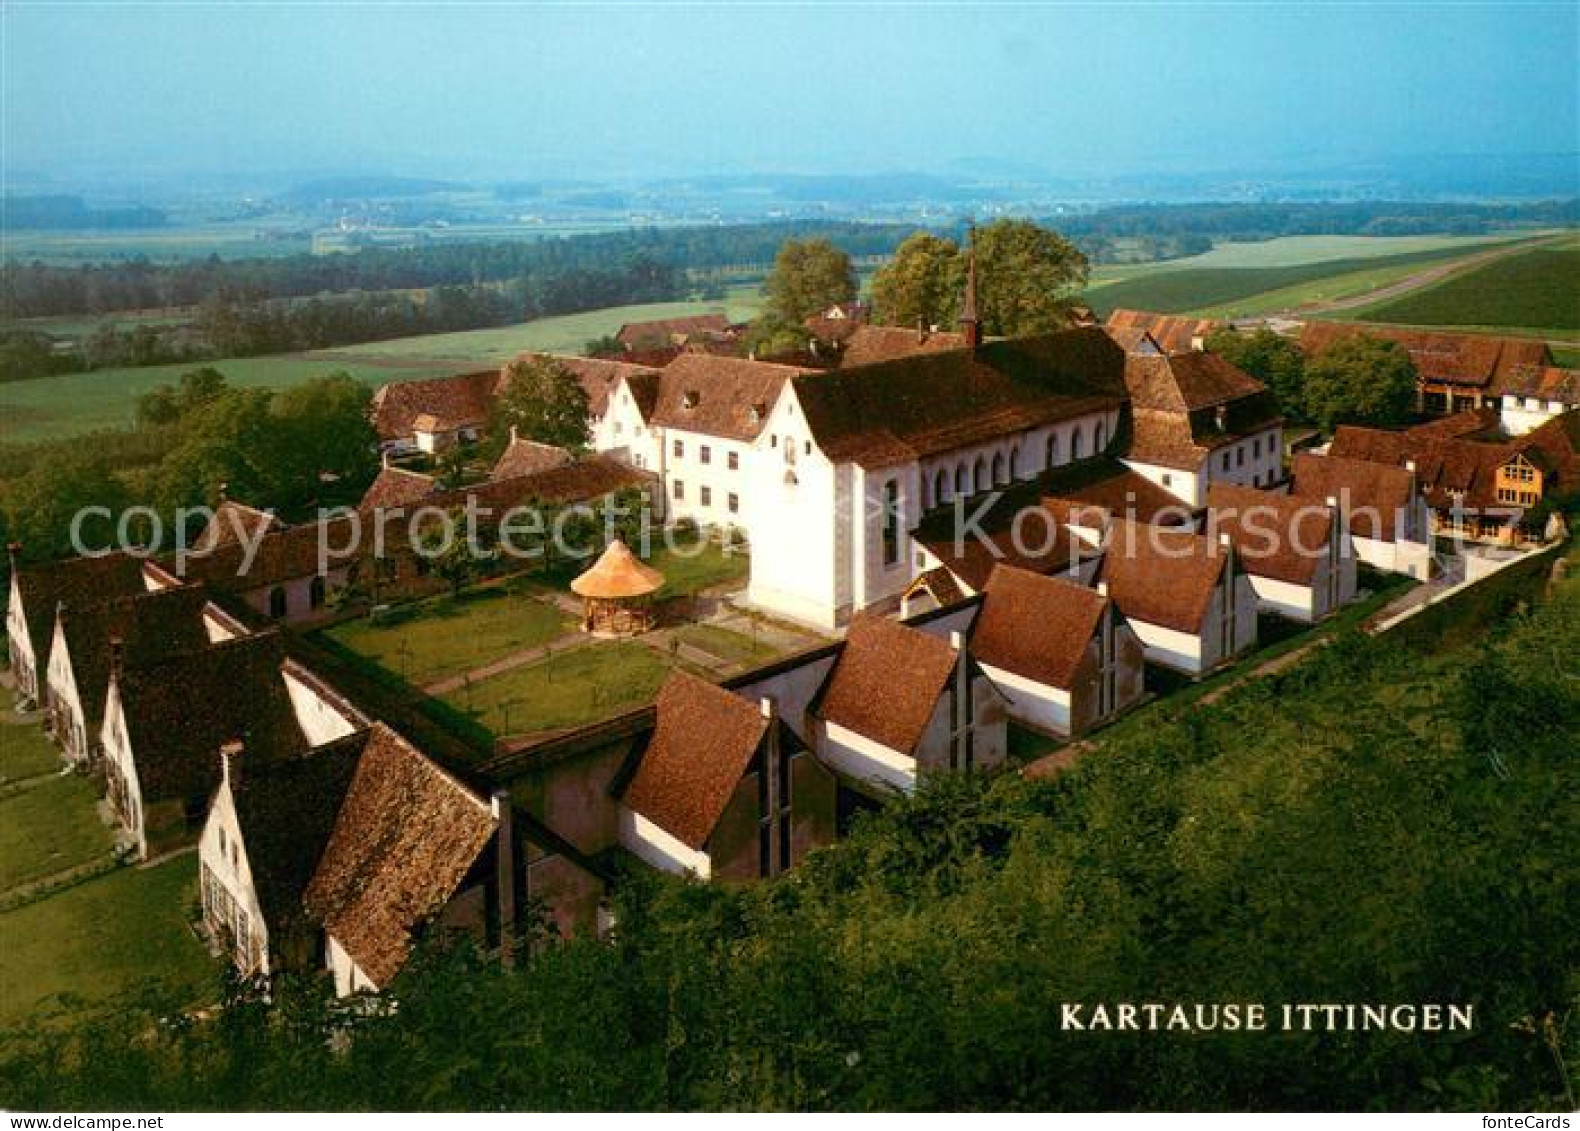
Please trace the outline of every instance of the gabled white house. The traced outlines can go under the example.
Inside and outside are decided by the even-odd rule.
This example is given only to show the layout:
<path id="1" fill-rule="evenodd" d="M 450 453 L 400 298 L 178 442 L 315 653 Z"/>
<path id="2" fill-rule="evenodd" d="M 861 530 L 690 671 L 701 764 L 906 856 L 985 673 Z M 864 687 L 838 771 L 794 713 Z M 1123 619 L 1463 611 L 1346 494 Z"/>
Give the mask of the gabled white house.
<path id="1" fill-rule="evenodd" d="M 1254 646 L 1257 635 L 1257 598 L 1226 534 L 1217 540 L 1187 530 L 1116 520 L 1109 529 L 1099 581 L 1144 644 L 1147 661 L 1193 676 L 1203 674 Z"/>
<path id="2" fill-rule="evenodd" d="M 21 702 L 43 706 L 56 618 L 62 608 L 96 604 L 117 597 L 133 595 L 147 591 L 141 560 L 121 552 L 68 559 L 35 565 L 23 565 L 19 559 L 20 545 L 10 545 L 11 579 L 6 621 L 10 662 Z"/>
<path id="3" fill-rule="evenodd" d="M 1144 694 L 1144 645 L 1108 596 L 1103 582 L 1094 588 L 1001 565 L 992 573 L 969 638 L 971 653 L 1003 698 L 1008 717 L 1025 727 L 1051 735 L 1067 736 L 1101 725 L 1138 702 Z"/>
<path id="4" fill-rule="evenodd" d="M 922 775 L 930 773 L 988 771 L 1000 766 L 1007 754 L 1007 716 L 1002 696 L 970 656 L 958 631 L 948 641 L 881 616 L 862 614 L 854 619 L 827 680 L 810 709 L 817 756 L 847 782 L 859 790 L 915 790 Z"/>
<path id="5" fill-rule="evenodd" d="M 1227 534 L 1256 595 L 1259 610 L 1310 624 L 1354 601 L 1357 585 L 1356 554 L 1336 499 L 1317 500 L 1226 484 L 1214 484 L 1208 491 L 1207 530 Z"/>

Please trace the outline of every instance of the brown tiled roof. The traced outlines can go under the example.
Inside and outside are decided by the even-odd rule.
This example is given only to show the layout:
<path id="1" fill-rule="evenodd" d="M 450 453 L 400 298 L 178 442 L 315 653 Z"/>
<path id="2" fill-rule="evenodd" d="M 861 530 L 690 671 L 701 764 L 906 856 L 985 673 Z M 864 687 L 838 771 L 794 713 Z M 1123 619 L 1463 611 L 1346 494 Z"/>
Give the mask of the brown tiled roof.
<path id="1" fill-rule="evenodd" d="M 1309 353 L 1321 352 L 1339 340 L 1365 335 L 1401 344 L 1410 355 L 1420 378 L 1426 381 L 1484 388 L 1518 368 L 1552 366 L 1553 359 L 1545 342 L 1535 339 L 1490 336 L 1439 331 L 1412 330 L 1371 324 L 1312 321 L 1305 324 L 1300 333 L 1300 344 Z"/>
<path id="2" fill-rule="evenodd" d="M 851 460 L 871 469 L 981 443 L 1047 423 L 1118 406 L 1123 395 L 1121 351 L 1100 331 L 1089 327 L 1040 337 L 988 343 L 977 349 L 915 355 L 879 364 L 797 376 L 792 384 L 820 450 L 836 461 Z"/>
<path id="3" fill-rule="evenodd" d="M 1161 522 L 1166 525 L 1185 524 L 1190 509 L 1176 496 L 1114 458 L 1104 457 L 1069 464 L 1050 470 L 1039 480 L 1044 497 L 1041 504 L 1057 514 L 1069 514 L 1099 508 L 1103 513 L 1149 523 Z"/>
<path id="4" fill-rule="evenodd" d="M 957 332 L 859 324 L 853 327 L 840 339 L 844 344 L 840 354 L 840 364 L 844 367 L 868 365 L 916 355 L 963 349 L 967 345 L 964 335 Z"/>
<path id="5" fill-rule="evenodd" d="M 1547 365 L 1514 365 L 1506 368 L 1499 378 L 1494 390 L 1497 394 L 1536 398 L 1544 402 L 1558 402 L 1572 408 L 1580 405 L 1580 370 L 1563 368 Z"/>
<path id="6" fill-rule="evenodd" d="M 758 435 L 785 382 L 806 371 L 772 363 L 687 352 L 661 371 L 651 422 L 656 427 L 676 429 L 748 442 Z"/>
<path id="7" fill-rule="evenodd" d="M 1215 540 L 1183 530 L 1117 520 L 1111 527 L 1099 578 L 1107 583 L 1109 596 L 1127 618 L 1190 633 L 1199 632 L 1228 556 Z"/>
<path id="8" fill-rule="evenodd" d="M 443 909 L 495 833 L 496 821 L 489 806 L 394 731 L 378 722 L 371 728 L 327 844 L 303 899 L 307 910 L 334 937 L 376 986 L 387 986 L 409 956 L 414 929 Z"/>
<path id="9" fill-rule="evenodd" d="M 953 675 L 958 656 L 947 641 L 881 616 L 863 613 L 852 618 L 844 644 L 821 693 L 817 713 L 821 718 L 898 752 L 910 755 L 922 737 L 939 700 Z"/>
<path id="10" fill-rule="evenodd" d="M 626 806 L 650 820 L 693 849 L 701 849 L 712 834 L 742 776 L 746 773 L 771 723 L 758 705 L 682 671 L 671 672 L 657 697 L 655 726 L 635 773 L 621 796 Z"/>
<path id="11" fill-rule="evenodd" d="M 661 379 L 661 372 L 655 368 L 650 368 L 631 373 L 625 379 L 626 387 L 645 424 L 650 421 L 657 403 Z"/>
<path id="12" fill-rule="evenodd" d="M 361 551 L 352 516 L 340 516 L 282 529 L 263 537 L 250 564 L 244 546 L 237 544 L 222 546 L 207 554 L 189 553 L 182 562 L 172 555 L 159 559 L 159 565 L 187 581 L 204 581 L 220 589 L 254 589 L 318 575 L 321 565 L 328 570 L 346 568 L 359 559 Z"/>
<path id="13" fill-rule="evenodd" d="M 434 418 L 434 424 L 445 424 L 453 428 L 479 426 L 486 421 L 501 378 L 500 369 L 490 369 L 450 377 L 394 382 L 383 385 L 373 394 L 372 409 L 375 430 L 382 441 L 408 438 L 416 428 L 418 417 L 426 415 Z"/>
<path id="14" fill-rule="evenodd" d="M 1145 463 L 1188 470 L 1197 469 L 1215 448 L 1281 422 L 1275 401 L 1264 385 L 1215 354 L 1199 352 L 1166 355 L 1128 354 L 1123 375 L 1132 399 L 1132 435 L 1127 457 Z"/>
<path id="15" fill-rule="evenodd" d="M 516 478 L 562 467 L 573 462 L 572 453 L 565 448 L 513 436 L 502 454 L 491 470 L 489 478 L 494 480 Z"/>
<path id="16" fill-rule="evenodd" d="M 210 793 L 220 783 L 219 749 L 228 742 L 241 740 L 246 760 L 269 761 L 302 753 L 308 745 L 298 724 L 281 673 L 285 655 L 276 631 L 236 638 L 122 672 L 117 684 L 140 788 L 145 803 Z"/>
<path id="17" fill-rule="evenodd" d="M 654 474 L 603 455 L 589 455 L 565 465 L 514 478 L 497 479 L 444 493 L 435 500 L 428 500 L 443 506 L 462 506 L 469 495 L 480 505 L 500 510 L 513 506 L 534 503 L 551 506 L 595 500 L 622 490 L 647 487 L 654 481 Z"/>
<path id="18" fill-rule="evenodd" d="M 224 544 L 235 542 L 244 537 L 250 541 L 255 540 L 263 533 L 281 528 L 282 524 L 272 513 L 254 508 L 238 502 L 228 500 L 220 503 L 209 522 L 194 544 L 197 550 L 208 550 Z"/>
<path id="19" fill-rule="evenodd" d="M 312 877 L 320 864 L 368 737 L 368 731 L 361 731 L 292 757 L 268 763 L 246 758 L 245 750 L 230 768 L 230 784 L 247 863 L 265 921 L 271 933 L 293 927 L 309 918 L 303 900 Z"/>
<path id="20" fill-rule="evenodd" d="M 701 314 L 697 315 L 622 324 L 615 336 L 627 350 L 635 351 L 671 345 L 682 345 L 694 338 L 716 338 L 729 336 L 732 332 L 731 324 L 723 314 Z"/>
<path id="21" fill-rule="evenodd" d="M 1415 476 L 1403 468 L 1365 460 L 1302 452 L 1294 457 L 1291 493 L 1296 497 L 1318 501 L 1334 498 L 1345 508 L 1345 521 L 1355 536 L 1393 542 L 1400 532 L 1397 527 L 1416 490 Z"/>
<path id="22" fill-rule="evenodd" d="M 1215 538 L 1218 532 L 1228 533 L 1246 573 L 1299 585 L 1310 585 L 1320 563 L 1328 558 L 1333 516 L 1324 501 L 1281 494 L 1228 483 L 1212 483 L 1208 492 L 1208 538 Z"/>
<path id="23" fill-rule="evenodd" d="M 988 580 L 981 611 L 973 626 L 970 646 L 972 654 L 980 661 L 1054 688 L 1069 689 L 1109 599 L 1080 584 L 1000 565 Z"/>
<path id="24" fill-rule="evenodd" d="M 580 596 L 598 599 L 619 599 L 645 596 L 658 590 L 664 583 L 664 577 L 660 572 L 642 563 L 620 538 L 611 541 L 597 561 L 569 584 L 572 591 Z"/>
<path id="25" fill-rule="evenodd" d="M 652 374 L 654 368 L 628 360 L 526 352 L 519 355 L 517 360 L 527 362 L 548 361 L 558 364 L 576 377 L 587 395 L 589 412 L 592 417 L 600 418 L 606 414 L 610 397 L 617 387 L 621 379 L 640 374 Z M 501 389 L 508 384 L 508 370 L 501 382 Z"/>
<path id="26" fill-rule="evenodd" d="M 1129 335 L 1139 333 L 1148 335 L 1167 353 L 1190 351 L 1196 348 L 1196 340 L 1205 338 L 1221 325 L 1218 321 L 1119 308 L 1110 313 L 1106 324 L 1108 329 Z"/>
<path id="27" fill-rule="evenodd" d="M 210 644 L 204 624 L 204 609 L 209 596 L 203 586 L 179 586 L 93 604 L 65 606 L 60 614 L 60 624 L 88 735 L 96 741 L 102 720 L 109 679 L 112 638 L 119 641 L 123 667 L 132 671 L 175 655 L 203 650 Z"/>
<path id="28" fill-rule="evenodd" d="M 1168 352 L 1146 331 L 1138 328 L 1118 327 L 1110 325 L 1103 327 L 1111 338 L 1127 353 L 1151 354 Z"/>
<path id="29" fill-rule="evenodd" d="M 437 479 L 432 476 L 393 466 L 384 466 L 359 502 L 359 509 L 366 509 L 410 505 L 424 499 L 439 489 Z"/>
<path id="30" fill-rule="evenodd" d="M 648 348 L 615 352 L 596 353 L 590 356 L 602 360 L 618 360 L 634 365 L 655 370 L 662 369 L 686 351 L 685 347 L 677 345 L 655 348 Z"/>
<path id="31" fill-rule="evenodd" d="M 146 591 L 140 560 L 122 551 L 96 557 L 79 557 L 18 568 L 14 576 L 30 641 L 35 654 L 36 669 L 42 686 L 52 642 L 53 628 L 58 606 L 71 607 L 97 603 L 114 597 L 133 595 Z"/>

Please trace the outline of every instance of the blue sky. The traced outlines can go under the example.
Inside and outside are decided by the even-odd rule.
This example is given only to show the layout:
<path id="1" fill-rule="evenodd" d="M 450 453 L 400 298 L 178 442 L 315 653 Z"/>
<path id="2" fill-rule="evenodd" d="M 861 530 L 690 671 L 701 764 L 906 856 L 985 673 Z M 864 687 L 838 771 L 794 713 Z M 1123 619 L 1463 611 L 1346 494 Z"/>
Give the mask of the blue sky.
<path id="1" fill-rule="evenodd" d="M 308 169 L 480 177 L 668 174 L 695 171 L 854 171 L 939 168 L 952 160 L 988 157 L 1089 174 L 1153 167 L 1231 169 L 1369 154 L 1571 152 L 1577 143 L 1579 5 L 1566 3 L 955 5 L 449 5 L 5 4 L 3 22 L 4 159 L 15 169 L 115 168 L 143 174 Z"/>

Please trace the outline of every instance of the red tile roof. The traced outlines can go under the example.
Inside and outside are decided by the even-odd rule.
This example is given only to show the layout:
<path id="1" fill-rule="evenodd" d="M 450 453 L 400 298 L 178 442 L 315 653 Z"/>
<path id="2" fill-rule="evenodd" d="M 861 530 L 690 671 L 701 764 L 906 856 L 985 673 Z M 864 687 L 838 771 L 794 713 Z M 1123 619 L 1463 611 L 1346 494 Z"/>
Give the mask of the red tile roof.
<path id="1" fill-rule="evenodd" d="M 840 353 L 840 365 L 847 368 L 878 363 L 916 355 L 963 349 L 967 344 L 964 335 L 956 332 L 860 324 L 854 327 L 842 337 L 843 347 Z"/>
<path id="2" fill-rule="evenodd" d="M 1106 325 L 1109 330 L 1118 332 L 1125 338 L 1133 341 L 1135 335 L 1146 334 L 1166 353 L 1176 353 L 1199 349 L 1197 343 L 1203 340 L 1223 323 L 1212 320 L 1119 308 L 1109 314 Z"/>
<path id="3" fill-rule="evenodd" d="M 970 650 L 977 660 L 1047 686 L 1068 690 L 1092 639 L 1099 628 L 1108 598 L 1080 584 L 1000 565 L 988 580 L 981 610 L 972 628 Z"/>
<path id="4" fill-rule="evenodd" d="M 655 727 L 622 798 L 625 804 L 695 850 L 703 848 L 713 832 L 738 784 L 751 765 L 771 722 L 758 705 L 685 672 L 672 671 L 657 697 Z"/>
<path id="5" fill-rule="evenodd" d="M 1132 405 L 1132 436 L 1127 456 L 1139 462 L 1187 470 L 1198 469 L 1214 449 L 1281 423 L 1276 402 L 1265 386 L 1217 355 L 1200 352 L 1164 355 L 1128 354 L 1124 374 Z"/>
<path id="6" fill-rule="evenodd" d="M 334 937 L 376 986 L 387 986 L 410 954 L 414 931 L 448 903 L 493 836 L 497 823 L 489 805 L 390 728 L 376 722 L 371 728 L 324 852 L 304 895 L 306 909 Z"/>
<path id="7" fill-rule="evenodd" d="M 489 473 L 491 479 L 510 479 L 550 470 L 570 464 L 574 457 L 570 451 L 562 447 L 541 443 L 512 435 L 509 443 Z"/>
<path id="8" fill-rule="evenodd" d="M 773 363 L 687 352 L 661 371 L 651 420 L 653 426 L 704 434 L 739 441 L 751 441 L 758 435 L 785 382 L 807 371 Z"/>
<path id="9" fill-rule="evenodd" d="M 979 348 L 915 355 L 874 365 L 801 375 L 793 380 L 796 395 L 819 448 L 836 463 L 848 460 L 873 469 L 986 442 L 1048 423 L 1121 405 L 1123 353 L 1098 329 L 1078 329 L 1042 337 L 993 342 Z"/>
<path id="10" fill-rule="evenodd" d="M 947 641 L 881 616 L 862 613 L 852 619 L 844 643 L 821 693 L 816 713 L 821 718 L 903 754 L 911 754 L 923 736 L 939 700 L 948 686 L 959 657 Z"/>
<path id="11" fill-rule="evenodd" d="M 1329 558 L 1333 516 L 1325 501 L 1280 494 L 1228 483 L 1214 483 L 1209 486 L 1207 536 L 1214 539 L 1219 531 L 1229 535 L 1242 568 L 1249 574 L 1309 587 L 1320 564 Z"/>
<path id="12" fill-rule="evenodd" d="M 367 509 L 410 505 L 427 497 L 440 489 L 436 477 L 393 466 L 384 466 L 359 502 L 359 509 Z"/>
<path id="13" fill-rule="evenodd" d="M 1300 498 L 1322 501 L 1334 497 L 1344 509 L 1346 523 L 1354 536 L 1392 542 L 1402 533 L 1400 526 L 1417 490 L 1415 476 L 1404 468 L 1363 460 L 1301 451 L 1293 458 L 1291 494 Z"/>
<path id="14" fill-rule="evenodd" d="M 1214 539 L 1177 529 L 1117 520 L 1111 527 L 1099 579 L 1107 583 L 1109 595 L 1126 618 L 1194 634 L 1200 631 L 1229 556 Z"/>
<path id="15" fill-rule="evenodd" d="M 732 326 L 723 314 L 701 314 L 697 315 L 622 324 L 615 336 L 627 350 L 637 351 L 672 345 L 683 345 L 694 339 L 717 339 L 731 337 Z"/>
<path id="16" fill-rule="evenodd" d="M 481 426 L 486 421 L 501 378 L 500 369 L 489 369 L 450 377 L 394 382 L 383 385 L 374 393 L 372 404 L 374 428 L 381 440 L 408 439 L 417 428 L 419 417 L 431 417 L 430 427 L 456 428 Z"/>
<path id="17" fill-rule="evenodd" d="M 256 540 L 261 534 L 280 529 L 283 525 L 274 514 L 234 501 L 227 500 L 220 503 L 209 522 L 194 544 L 197 550 L 207 550 L 243 539 Z"/>
<path id="18" fill-rule="evenodd" d="M 1536 339 L 1501 337 L 1440 331 L 1415 330 L 1360 323 L 1310 321 L 1301 330 L 1300 345 L 1309 352 L 1320 352 L 1340 340 L 1363 335 L 1400 343 L 1409 354 L 1422 381 L 1485 388 L 1519 368 L 1552 366 L 1553 360 L 1546 343 Z"/>
<path id="19" fill-rule="evenodd" d="M 122 551 L 94 557 L 81 557 L 19 567 L 14 574 L 15 589 L 22 603 L 23 618 L 34 654 L 36 669 L 42 688 L 52 644 L 54 622 L 59 606 L 73 607 L 94 604 L 114 597 L 134 595 L 146 591 L 140 560 Z"/>
<path id="20" fill-rule="evenodd" d="M 1494 391 L 1499 394 L 1523 397 L 1533 397 L 1545 402 L 1558 402 L 1570 408 L 1580 407 L 1580 370 L 1538 365 L 1517 365 L 1508 367 L 1500 376 Z"/>

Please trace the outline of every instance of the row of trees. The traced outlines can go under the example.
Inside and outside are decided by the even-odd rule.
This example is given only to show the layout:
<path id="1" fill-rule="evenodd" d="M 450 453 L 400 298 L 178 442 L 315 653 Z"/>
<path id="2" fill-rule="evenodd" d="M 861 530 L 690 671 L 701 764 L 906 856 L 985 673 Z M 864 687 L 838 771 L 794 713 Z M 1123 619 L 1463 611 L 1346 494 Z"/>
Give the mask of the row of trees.
<path id="1" fill-rule="evenodd" d="M 1052 332 L 1068 325 L 1068 305 L 1088 279 L 1089 264 L 1082 252 L 1058 233 L 1030 221 L 1005 219 L 974 230 L 978 312 L 986 335 L 1017 337 Z M 859 284 L 850 255 L 826 239 L 791 240 L 782 244 L 765 286 L 766 308 L 747 336 L 746 347 L 763 356 L 792 352 L 807 344 L 806 319 L 835 305 L 856 299 Z M 874 322 L 885 325 L 955 327 L 966 276 L 968 250 L 950 238 L 926 232 L 914 232 L 899 245 L 891 261 L 875 272 L 871 290 Z"/>
<path id="2" fill-rule="evenodd" d="M 1245 334 L 1224 326 L 1208 337 L 1206 347 L 1262 381 L 1274 392 L 1286 416 L 1297 421 L 1313 423 L 1328 431 L 1343 423 L 1388 427 L 1406 424 L 1415 410 L 1417 381 L 1415 365 L 1401 344 L 1362 334 L 1337 341 L 1309 358 L 1295 341 L 1264 327 Z"/>
<path id="3" fill-rule="evenodd" d="M 620 885 L 614 937 L 542 946 L 513 971 L 461 949 L 425 949 L 392 988 L 398 1010 L 332 1002 L 321 985 L 282 981 L 266 1001 L 255 987 L 231 983 L 227 1008 L 191 1022 L 172 1021 L 156 1000 L 112 1020 L 38 1027 L 0 1042 L 0 1103 L 19 1109 L 474 1109 L 1573 1110 L 1580 1057 L 1580 810 L 1553 802 L 1580 792 L 1580 687 L 1553 659 L 1580 653 L 1580 587 L 1569 581 L 1548 604 L 1493 631 L 1473 623 L 1460 645 L 1349 636 L 1208 705 L 1156 710 L 1139 726 L 1122 726 L 1055 781 L 947 779 L 859 820 L 853 834 L 783 878 L 751 886 L 702 886 L 636 874 Z M 1273 1025 L 1264 1032 L 1110 1033 L 1066 1029 L 1063 1004 L 1264 1003 Z M 1278 1023 L 1281 1003 L 1451 1003 L 1474 1008 L 1471 1032 L 1285 1032 Z"/>

